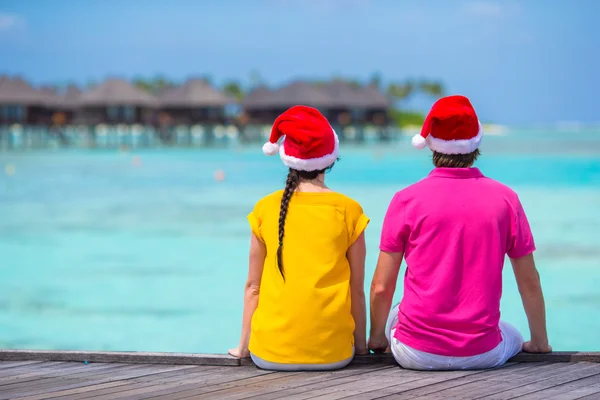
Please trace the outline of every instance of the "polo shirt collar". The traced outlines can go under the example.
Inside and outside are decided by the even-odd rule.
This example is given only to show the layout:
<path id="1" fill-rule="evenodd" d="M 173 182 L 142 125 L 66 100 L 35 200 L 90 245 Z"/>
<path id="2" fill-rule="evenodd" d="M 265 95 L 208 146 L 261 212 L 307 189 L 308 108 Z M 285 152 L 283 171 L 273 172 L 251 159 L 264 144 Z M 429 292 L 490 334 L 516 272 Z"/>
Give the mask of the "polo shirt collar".
<path id="1" fill-rule="evenodd" d="M 435 168 L 430 172 L 429 177 L 451 178 L 458 179 L 480 178 L 484 176 L 478 168 L 473 167 L 471 168 Z"/>

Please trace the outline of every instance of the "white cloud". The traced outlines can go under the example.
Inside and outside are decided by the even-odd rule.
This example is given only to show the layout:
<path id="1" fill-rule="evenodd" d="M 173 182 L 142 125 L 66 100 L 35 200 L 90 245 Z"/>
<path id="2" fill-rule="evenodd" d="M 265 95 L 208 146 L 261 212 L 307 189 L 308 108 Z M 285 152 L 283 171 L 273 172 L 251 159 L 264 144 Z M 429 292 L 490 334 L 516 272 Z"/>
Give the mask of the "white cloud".
<path id="1" fill-rule="evenodd" d="M 505 17 L 517 14 L 520 10 L 517 3 L 506 2 L 481 1 L 472 1 L 465 4 L 464 3 L 463 10 L 467 15 L 480 18 L 484 17 L 491 18 L 498 18 Z"/>
<path id="2" fill-rule="evenodd" d="M 0 31 L 7 31 L 15 29 L 24 26 L 24 22 L 19 16 L 12 14 L 0 12 Z"/>

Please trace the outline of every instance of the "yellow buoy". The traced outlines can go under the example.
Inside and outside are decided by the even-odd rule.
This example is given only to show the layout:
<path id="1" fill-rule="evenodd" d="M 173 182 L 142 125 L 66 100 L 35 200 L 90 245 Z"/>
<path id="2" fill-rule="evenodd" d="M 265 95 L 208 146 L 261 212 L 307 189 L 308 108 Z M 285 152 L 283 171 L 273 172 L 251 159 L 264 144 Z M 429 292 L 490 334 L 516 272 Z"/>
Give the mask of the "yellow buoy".
<path id="1" fill-rule="evenodd" d="M 16 167 L 12 164 L 7 164 L 5 167 L 5 172 L 7 176 L 13 176 L 16 172 Z"/>

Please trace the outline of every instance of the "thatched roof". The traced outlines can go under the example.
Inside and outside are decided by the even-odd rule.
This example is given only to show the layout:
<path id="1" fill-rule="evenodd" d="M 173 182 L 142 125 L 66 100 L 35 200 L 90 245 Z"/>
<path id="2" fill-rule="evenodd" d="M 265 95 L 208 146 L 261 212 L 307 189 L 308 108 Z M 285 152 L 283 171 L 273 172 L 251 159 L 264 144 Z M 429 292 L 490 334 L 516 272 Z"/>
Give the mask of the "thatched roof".
<path id="1" fill-rule="evenodd" d="M 190 79 L 181 86 L 165 90 L 159 97 L 161 106 L 168 107 L 200 107 L 223 106 L 236 102 L 223 93 L 213 88 L 204 79 Z"/>
<path id="2" fill-rule="evenodd" d="M 125 80 L 112 78 L 82 94 L 79 98 L 81 106 L 86 107 L 94 107 L 114 105 L 126 105 L 144 107 L 153 107 L 158 104 L 158 100 L 152 95 L 137 88 Z"/>
<path id="3" fill-rule="evenodd" d="M 19 77 L 13 78 L 6 76 L 0 76 L 0 104 L 11 104 L 29 106 L 41 106 L 52 105 L 56 100 L 53 95 L 43 91 L 37 90 L 27 83 L 26 81 Z"/>
<path id="4" fill-rule="evenodd" d="M 295 82 L 276 90 L 270 90 L 264 86 L 260 87 L 249 93 L 243 102 L 243 107 L 250 110 L 264 108 L 281 108 L 299 104 L 322 108 L 386 108 L 388 105 L 386 97 L 374 87 L 366 86 L 356 88 L 343 81 L 335 81 L 320 87 L 315 86 L 305 82 Z"/>
<path id="5" fill-rule="evenodd" d="M 386 96 L 374 86 L 369 85 L 359 88 L 360 94 L 368 108 L 386 108 L 390 106 L 390 102 Z"/>
<path id="6" fill-rule="evenodd" d="M 274 100 L 276 104 L 287 106 L 291 106 L 299 104 L 316 107 L 328 107 L 333 105 L 331 97 L 326 93 L 310 84 L 305 82 L 298 81 L 281 88 L 275 92 Z"/>
<path id="7" fill-rule="evenodd" d="M 242 106 L 245 108 L 252 108 L 253 106 L 264 107 L 261 105 L 269 101 L 269 97 L 274 96 L 274 91 L 270 90 L 267 86 L 261 85 L 248 93 L 242 101 Z"/>
<path id="8" fill-rule="evenodd" d="M 330 107 L 332 103 L 330 96 L 319 89 L 305 82 L 297 81 L 276 90 L 270 90 L 264 87 L 261 87 L 250 93 L 244 101 L 243 104 L 246 109 L 267 108 L 279 108 L 290 107 L 294 105 L 303 105 L 315 107 Z"/>
<path id="9" fill-rule="evenodd" d="M 345 108 L 356 108 L 365 107 L 368 103 L 358 88 L 355 88 L 346 82 L 338 80 L 321 87 L 321 90 L 328 94 L 336 107 Z"/>
<path id="10" fill-rule="evenodd" d="M 66 90 L 62 97 L 62 101 L 64 106 L 68 108 L 77 108 L 80 104 L 80 98 L 83 93 L 80 88 L 74 85 L 69 85 Z"/>

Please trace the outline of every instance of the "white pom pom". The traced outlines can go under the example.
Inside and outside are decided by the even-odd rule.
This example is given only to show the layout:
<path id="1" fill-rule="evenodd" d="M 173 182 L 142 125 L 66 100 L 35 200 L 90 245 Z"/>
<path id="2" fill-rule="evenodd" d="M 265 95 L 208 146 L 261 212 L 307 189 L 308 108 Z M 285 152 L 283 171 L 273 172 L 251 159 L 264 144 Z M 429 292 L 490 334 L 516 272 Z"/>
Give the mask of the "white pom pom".
<path id="1" fill-rule="evenodd" d="M 420 149 L 422 149 L 426 147 L 427 143 L 425 138 L 419 134 L 412 137 L 412 144 L 415 148 Z"/>
<path id="2" fill-rule="evenodd" d="M 268 142 L 263 145 L 262 149 L 264 154 L 267 155 L 271 156 L 276 155 L 279 151 L 279 144 L 277 143 Z"/>

